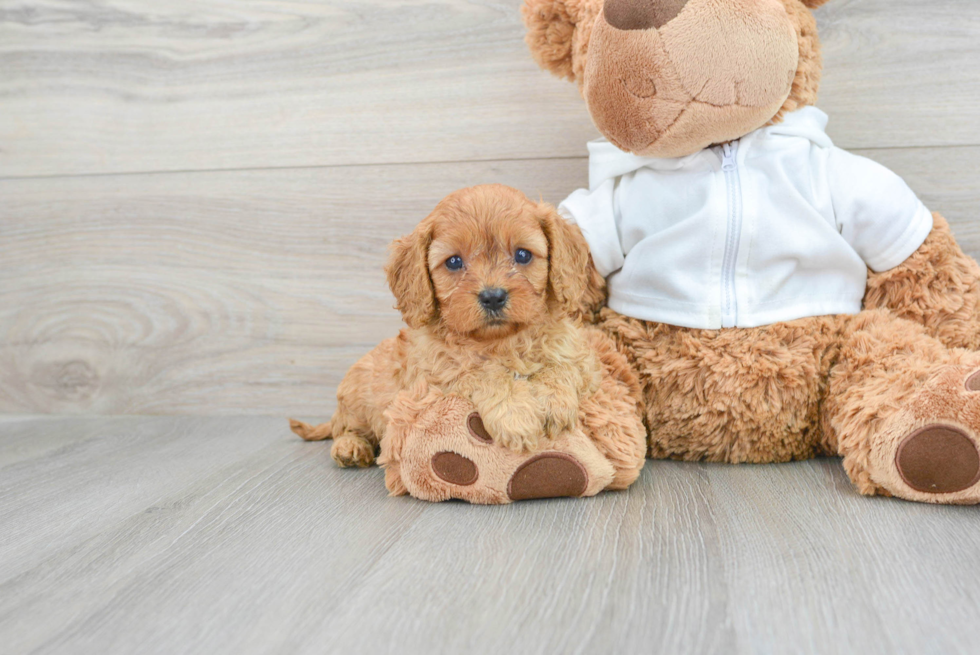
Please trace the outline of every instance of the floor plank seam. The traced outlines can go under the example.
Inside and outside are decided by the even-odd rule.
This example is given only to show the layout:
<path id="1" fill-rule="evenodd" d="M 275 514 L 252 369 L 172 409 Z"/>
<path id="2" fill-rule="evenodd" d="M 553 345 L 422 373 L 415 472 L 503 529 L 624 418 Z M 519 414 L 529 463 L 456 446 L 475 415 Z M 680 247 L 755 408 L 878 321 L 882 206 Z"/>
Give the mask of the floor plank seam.
<path id="1" fill-rule="evenodd" d="M 73 173 L 42 175 L 0 175 L 0 183 L 23 181 L 148 176 L 266 172 L 291 171 L 307 171 L 360 168 L 415 166 L 430 166 L 549 161 L 568 161 L 581 160 L 587 163 L 588 155 L 575 155 L 534 157 L 513 157 L 482 159 L 467 159 L 420 161 L 372 162 L 246 167 L 127 171 L 116 171 L 92 173 Z M 876 146 L 861 146 L 844 148 L 845 150 L 867 152 L 913 150 L 960 150 L 980 147 L 980 143 L 957 144 Z"/>

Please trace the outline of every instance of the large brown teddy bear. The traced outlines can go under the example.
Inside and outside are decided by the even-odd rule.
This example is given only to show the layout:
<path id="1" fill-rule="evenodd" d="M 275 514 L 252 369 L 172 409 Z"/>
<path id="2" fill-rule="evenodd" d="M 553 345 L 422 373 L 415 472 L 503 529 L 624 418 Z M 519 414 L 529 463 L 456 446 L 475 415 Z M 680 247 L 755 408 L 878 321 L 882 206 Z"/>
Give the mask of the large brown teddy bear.
<path id="1" fill-rule="evenodd" d="M 644 386 L 650 457 L 731 462 L 778 462 L 837 454 L 858 491 L 926 502 L 969 504 L 980 502 L 980 267 L 959 248 L 942 216 L 928 212 L 898 176 L 872 162 L 835 148 L 824 132 L 827 117 L 814 107 L 822 63 L 813 10 L 827 0 L 527 0 L 523 10 L 532 54 L 545 69 L 577 82 L 595 125 L 606 139 L 590 143 L 590 188 L 573 193 L 559 208 L 588 240 L 596 268 L 608 280 L 608 306 L 595 311 L 595 322 L 626 351 Z"/>

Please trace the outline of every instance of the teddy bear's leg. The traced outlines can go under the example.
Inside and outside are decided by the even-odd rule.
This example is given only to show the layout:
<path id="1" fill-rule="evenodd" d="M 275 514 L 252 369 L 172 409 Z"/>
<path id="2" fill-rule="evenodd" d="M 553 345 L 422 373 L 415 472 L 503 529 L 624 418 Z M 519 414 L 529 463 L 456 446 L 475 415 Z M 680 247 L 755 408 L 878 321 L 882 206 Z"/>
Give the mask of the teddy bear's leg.
<path id="1" fill-rule="evenodd" d="M 844 468 L 861 493 L 889 495 L 922 502 L 966 504 L 980 503 L 980 353 L 948 348 L 918 324 L 896 318 L 884 310 L 871 310 L 852 318 L 842 337 L 838 362 L 832 370 L 823 415 L 825 436 L 843 457 Z"/>
<path id="2" fill-rule="evenodd" d="M 929 334 L 937 338 L 947 346 L 980 350 L 980 266 L 960 248 L 953 236 L 946 220 L 940 214 L 934 214 L 934 228 L 924 243 L 903 264 L 886 272 L 870 275 L 865 300 L 865 309 L 885 308 L 895 315 L 923 325 Z"/>
<path id="3" fill-rule="evenodd" d="M 820 407 L 845 320 L 840 317 L 813 317 L 761 327 L 723 330 L 697 330 L 638 320 L 604 309 L 599 327 L 616 341 L 638 375 L 643 391 L 646 423 L 649 433 L 649 457 L 741 463 L 783 462 L 831 453 L 820 440 Z"/>
<path id="4" fill-rule="evenodd" d="M 392 495 L 410 494 L 417 498 L 430 501 L 458 499 L 478 504 L 504 504 L 517 500 L 540 498 L 592 496 L 611 486 L 616 472 L 612 464 L 581 430 L 568 431 L 549 443 L 546 450 L 535 453 L 518 453 L 493 443 L 472 403 L 458 396 L 432 391 L 423 394 L 401 393 L 388 410 L 389 422 L 382 440 L 379 463 L 386 471 L 386 485 Z"/>

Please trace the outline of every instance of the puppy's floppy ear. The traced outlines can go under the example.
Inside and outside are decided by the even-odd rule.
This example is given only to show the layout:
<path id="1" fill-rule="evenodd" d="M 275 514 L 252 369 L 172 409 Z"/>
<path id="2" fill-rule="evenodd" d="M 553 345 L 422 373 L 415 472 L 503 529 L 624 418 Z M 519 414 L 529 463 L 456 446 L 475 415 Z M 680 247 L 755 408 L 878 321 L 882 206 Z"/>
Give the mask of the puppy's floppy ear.
<path id="1" fill-rule="evenodd" d="M 539 220 L 548 242 L 549 250 L 549 267 L 548 286 L 549 300 L 555 304 L 558 310 L 574 317 L 592 321 L 606 301 L 606 282 L 594 266 L 588 246 L 578 227 L 563 219 L 551 205 L 540 203 L 536 208 Z"/>
<path id="2" fill-rule="evenodd" d="M 436 299 L 428 268 L 428 252 L 433 236 L 432 222 L 431 217 L 425 220 L 410 234 L 395 240 L 390 247 L 390 255 L 385 270 L 389 286 L 396 299 L 396 307 L 401 313 L 409 327 L 416 329 L 429 324 L 437 319 Z"/>
<path id="3" fill-rule="evenodd" d="M 804 5 L 811 9 L 816 9 L 824 4 L 830 0 L 801 0 Z"/>

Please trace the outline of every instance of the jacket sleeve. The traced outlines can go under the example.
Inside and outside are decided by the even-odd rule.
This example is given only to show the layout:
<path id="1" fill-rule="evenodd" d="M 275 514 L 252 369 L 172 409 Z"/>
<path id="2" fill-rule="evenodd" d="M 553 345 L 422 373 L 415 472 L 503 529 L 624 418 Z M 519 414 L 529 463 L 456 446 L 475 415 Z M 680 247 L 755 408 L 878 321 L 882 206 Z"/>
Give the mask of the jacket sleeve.
<path id="1" fill-rule="evenodd" d="M 933 224 L 932 214 L 900 177 L 880 164 L 837 148 L 831 148 L 826 168 L 835 218 L 841 234 L 873 271 L 882 272 L 898 266 L 917 250 L 932 230 Z"/>
<path id="2" fill-rule="evenodd" d="M 615 180 L 608 180 L 594 190 L 580 189 L 574 192 L 559 205 L 558 212 L 565 218 L 579 227 L 589 246 L 595 266 L 602 276 L 606 277 L 622 268 L 625 259 L 617 226 L 615 206 Z"/>

